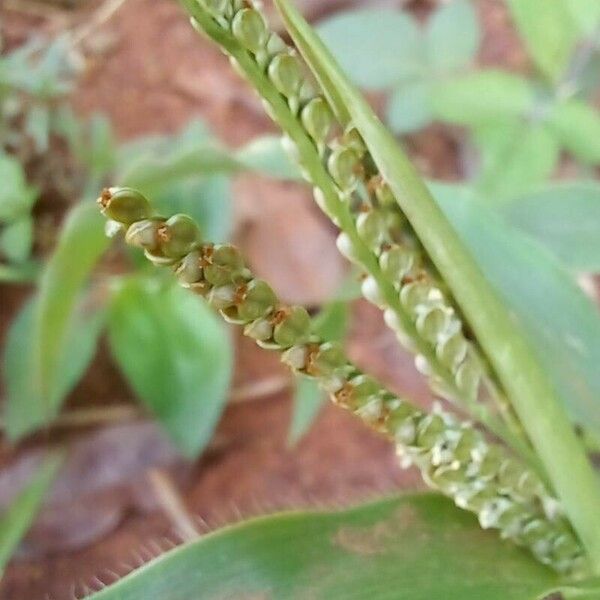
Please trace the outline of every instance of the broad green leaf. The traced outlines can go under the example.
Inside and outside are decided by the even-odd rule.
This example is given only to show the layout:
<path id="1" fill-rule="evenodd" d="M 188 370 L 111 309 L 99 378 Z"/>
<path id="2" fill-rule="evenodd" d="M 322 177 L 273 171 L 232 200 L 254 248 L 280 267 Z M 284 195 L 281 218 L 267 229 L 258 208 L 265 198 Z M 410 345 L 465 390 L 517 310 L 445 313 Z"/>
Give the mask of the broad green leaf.
<path id="1" fill-rule="evenodd" d="M 600 3 L 596 0 L 563 0 L 579 30 L 582 34 L 588 36 L 598 31 L 600 23 Z"/>
<path id="2" fill-rule="evenodd" d="M 36 396 L 40 399 L 49 419 L 56 412 L 62 398 L 56 396 L 60 359 L 65 355 L 71 316 L 90 273 L 109 243 L 104 233 L 104 221 L 97 208 L 93 203 L 82 203 L 72 209 L 64 222 L 56 249 L 46 266 L 40 282 L 33 350 L 34 355 L 31 367 L 31 376 Z"/>
<path id="3" fill-rule="evenodd" d="M 397 201 L 454 297 L 510 399 L 563 505 L 565 511 L 593 560 L 600 563 L 600 539 L 596 534 L 598 527 L 598 514 L 595 507 L 600 503 L 600 489 L 598 480 L 567 418 L 551 379 L 521 330 L 514 322 L 510 312 L 433 198 L 422 180 L 393 136 L 381 123 L 365 99 L 353 86 L 314 32 L 289 0 L 275 0 L 289 33 L 321 83 L 336 88 L 335 95 L 344 105 L 354 125 L 363 138 L 374 161 L 393 192 Z"/>
<path id="4" fill-rule="evenodd" d="M 8 508 L 0 517 L 0 579 L 7 564 L 20 541 L 27 532 L 33 522 L 46 494 L 55 478 L 62 461 L 60 454 L 52 454 L 43 462 L 31 480 L 17 496 Z"/>
<path id="5" fill-rule="evenodd" d="M 35 279 L 39 270 L 39 265 L 34 262 L 28 262 L 16 265 L 8 265 L 0 264 L 0 282 L 10 282 L 14 283 L 25 282 L 29 282 Z"/>
<path id="6" fill-rule="evenodd" d="M 31 187 L 27 184 L 22 166 L 16 159 L 0 152 L 0 220 L 12 220 L 29 211 L 37 197 L 37 190 Z"/>
<path id="7" fill-rule="evenodd" d="M 584 294 L 561 264 L 544 248 L 509 225 L 506 221 L 474 199 L 450 186 L 435 185 L 434 190 L 436 198 L 485 273 L 511 311 L 514 319 L 526 334 L 571 416 L 596 434 L 600 434 L 600 370 L 600 320 L 597 306 Z"/>
<path id="8" fill-rule="evenodd" d="M 174 181 L 167 187 L 152 197 L 154 205 L 164 214 L 185 213 L 192 217 L 199 223 L 204 237 L 211 240 L 226 241 L 231 233 L 233 221 L 233 201 L 230 180 L 226 175 L 216 175 L 208 177 L 191 178 L 179 181 Z"/>
<path id="9" fill-rule="evenodd" d="M 389 100 L 387 108 L 387 120 L 392 130 L 398 133 L 408 133 L 416 131 L 426 126 L 431 122 L 433 117 L 430 106 L 431 102 L 431 84 L 426 81 L 413 81 L 402 84 L 394 90 Z"/>
<path id="10" fill-rule="evenodd" d="M 431 105 L 434 115 L 447 122 L 465 125 L 478 125 L 505 118 L 523 116 L 533 108 L 535 98 L 533 89 L 527 80 L 514 74 L 497 70 L 482 70 L 441 82 L 433 87 Z"/>
<path id="11" fill-rule="evenodd" d="M 49 138 L 49 109 L 45 106 L 35 106 L 27 113 L 24 125 L 25 132 L 32 138 L 35 148 L 38 153 L 46 152 L 48 148 Z"/>
<path id="12" fill-rule="evenodd" d="M 296 378 L 296 382 L 293 397 L 293 409 L 288 438 L 288 446 L 295 446 L 309 430 L 314 422 L 327 399 L 315 380 L 300 376 Z"/>
<path id="13" fill-rule="evenodd" d="M 256 138 L 244 146 L 235 153 L 235 158 L 240 162 L 240 166 L 245 168 L 268 176 L 286 180 L 297 180 L 301 178 L 298 166 L 290 160 L 282 145 L 280 136 L 267 135 Z"/>
<path id="14" fill-rule="evenodd" d="M 546 180 L 552 173 L 559 159 L 560 149 L 557 141 L 547 127 L 540 123 L 528 124 L 518 119 L 507 119 L 481 126 L 475 130 L 474 138 L 482 156 L 481 172 L 477 179 L 477 186 L 488 199 L 494 200 L 514 197 L 535 187 Z"/>
<path id="15" fill-rule="evenodd" d="M 594 165 L 600 165 L 600 111 L 592 106 L 576 100 L 572 100 L 555 106 L 549 117 L 549 126 L 558 138 L 570 152 L 582 161 Z"/>
<path id="16" fill-rule="evenodd" d="M 463 67 L 474 59 L 480 42 L 480 33 L 478 20 L 473 5 L 470 0 L 453 0 L 446 4 L 442 4 L 433 14 L 428 22 L 425 34 L 425 40 L 429 63 L 435 72 L 443 73 Z"/>
<path id="17" fill-rule="evenodd" d="M 516 227 L 529 234 L 555 254 L 568 266 L 576 271 L 600 272 L 600 183 L 591 182 L 578 182 L 554 183 L 536 191 L 517 198 L 509 203 L 501 206 L 502 212 L 506 219 Z"/>
<path id="18" fill-rule="evenodd" d="M 577 39 L 578 29 L 565 0 L 546 0 L 541 7 L 539 0 L 506 0 L 515 23 L 533 60 L 542 73 L 552 80 L 558 80 L 567 67 Z"/>
<path id="19" fill-rule="evenodd" d="M 407 14 L 391 9 L 361 9 L 340 13 L 320 24 L 318 28 L 319 33 L 343 67 L 350 75 L 355 83 L 363 88 L 378 89 L 389 87 L 422 73 L 425 67 L 422 37 L 416 22 Z"/>
<path id="20" fill-rule="evenodd" d="M 33 221 L 29 213 L 5 226 L 0 232 L 0 252 L 11 261 L 16 262 L 24 262 L 30 255 L 33 242 Z"/>
<path id="21" fill-rule="evenodd" d="M 364 600 L 537 600 L 557 587 L 556 577 L 521 550 L 499 540 L 494 533 L 482 531 L 472 516 L 457 509 L 447 499 L 431 494 L 414 494 L 336 512 L 293 512 L 255 519 L 225 528 L 170 552 L 115 584 L 91 596 L 91 600 L 212 600 L 230 598 L 271 598 L 279 600 Z"/>
<path id="22" fill-rule="evenodd" d="M 111 349 L 123 373 L 142 402 L 151 410 L 182 452 L 191 457 L 197 455 L 209 441 L 226 402 L 232 372 L 232 347 L 225 328 L 202 299 L 170 282 L 166 284 L 153 279 L 132 278 L 122 284 L 116 293 L 110 306 L 109 339 Z"/>
<path id="23" fill-rule="evenodd" d="M 39 302 L 34 298 L 26 304 L 11 325 L 4 350 L 3 363 L 3 376 L 6 387 L 6 399 L 3 409 L 6 432 L 10 440 L 16 440 L 49 422 L 54 417 L 63 401 L 80 379 L 88 367 L 96 351 L 97 341 L 105 320 L 103 311 L 89 312 L 85 310 L 74 310 L 69 319 L 63 342 L 55 351 L 59 353 L 49 390 L 45 396 L 41 396 L 33 378 L 38 329 L 36 328 Z"/>

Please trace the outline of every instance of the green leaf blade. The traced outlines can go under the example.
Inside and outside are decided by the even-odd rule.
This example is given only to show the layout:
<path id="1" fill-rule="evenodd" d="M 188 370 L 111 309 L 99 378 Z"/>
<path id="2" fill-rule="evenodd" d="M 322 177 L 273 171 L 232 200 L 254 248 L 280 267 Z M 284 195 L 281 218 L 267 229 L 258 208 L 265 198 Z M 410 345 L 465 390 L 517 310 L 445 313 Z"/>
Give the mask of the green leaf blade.
<path id="1" fill-rule="evenodd" d="M 443 73 L 463 67 L 472 61 L 475 57 L 480 40 L 480 33 L 478 20 L 472 3 L 468 0 L 455 0 L 442 5 L 435 11 L 428 22 L 425 34 L 425 41 L 430 65 L 434 71 Z"/>
<path id="2" fill-rule="evenodd" d="M 0 579 L 8 561 L 22 538 L 30 527 L 37 513 L 45 495 L 55 478 L 63 458 L 58 454 L 54 454 L 47 457 L 31 480 L 3 514 L 0 518 Z"/>
<path id="3" fill-rule="evenodd" d="M 510 223 L 533 237 L 555 254 L 570 268 L 577 272 L 600 272 L 600 184 L 593 182 L 578 182 L 574 182 L 550 184 L 540 189 L 521 196 L 512 201 L 501 206 L 501 212 Z"/>
<path id="4" fill-rule="evenodd" d="M 353 79 L 356 84 L 367 89 L 380 89 L 392 86 L 401 81 L 409 79 L 420 73 L 424 67 L 421 35 L 415 22 L 406 14 L 392 9 L 362 9 L 349 11 L 338 15 L 319 25 L 319 32 L 348 73 L 352 74 Z"/>
<path id="5" fill-rule="evenodd" d="M 536 600 L 558 587 L 555 576 L 521 551 L 480 529 L 476 521 L 439 496 L 425 494 L 406 496 L 331 513 L 289 513 L 256 519 L 218 531 L 186 546 L 176 549 L 115 584 L 91 596 L 91 600 L 190 600 L 211 600 L 218 598 L 267 597 L 281 600 L 314 599 L 425 600 L 441 598 L 452 600 Z"/>

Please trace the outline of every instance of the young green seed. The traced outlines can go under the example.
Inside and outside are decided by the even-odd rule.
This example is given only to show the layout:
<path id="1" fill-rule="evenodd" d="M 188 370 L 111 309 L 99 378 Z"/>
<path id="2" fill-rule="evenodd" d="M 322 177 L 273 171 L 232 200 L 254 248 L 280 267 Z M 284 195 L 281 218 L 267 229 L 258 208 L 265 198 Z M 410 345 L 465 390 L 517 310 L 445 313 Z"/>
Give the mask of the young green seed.
<path id="1" fill-rule="evenodd" d="M 212 246 L 209 251 L 205 252 L 203 257 L 204 265 L 203 270 L 205 279 L 212 285 L 220 286 L 234 281 L 236 277 L 240 276 L 245 267 L 244 261 L 242 256 L 238 249 L 230 245 Z"/>
<path id="2" fill-rule="evenodd" d="M 183 214 L 178 214 L 169 218 L 157 231 L 157 237 L 160 250 L 165 257 L 176 258 L 180 258 L 192 250 L 198 243 L 200 239 L 200 231 L 198 226 L 192 218 Z"/>
<path id="3" fill-rule="evenodd" d="M 282 348 L 288 348 L 306 341 L 310 332 L 311 323 L 311 319 L 308 313 L 304 307 L 297 306 L 287 309 L 283 309 L 274 317 L 275 323 L 273 333 L 273 341 Z"/>
<path id="4" fill-rule="evenodd" d="M 382 245 L 386 240 L 388 232 L 385 216 L 379 210 L 369 210 L 359 214 L 356 220 L 356 227 L 359 235 L 363 241 L 374 253 L 379 254 Z"/>
<path id="5" fill-rule="evenodd" d="M 126 226 L 151 216 L 152 212 L 149 202 L 140 192 L 131 188 L 123 187 L 118 188 L 110 188 L 104 189 L 97 201 L 101 208 L 101 213 L 110 219 Z"/>
<path id="6" fill-rule="evenodd" d="M 388 279 L 392 281 L 395 285 L 399 286 L 404 277 L 410 273 L 416 263 L 416 252 L 399 245 L 395 245 L 383 251 L 379 259 L 379 263 L 382 270 Z"/>
<path id="7" fill-rule="evenodd" d="M 268 67 L 268 76 L 278 91 L 288 99 L 297 95 L 303 82 L 304 77 L 300 63 L 296 56 L 289 53 L 282 53 L 275 56 L 270 63 Z"/>
<path id="8" fill-rule="evenodd" d="M 237 305 L 237 317 L 244 322 L 252 321 L 268 314 L 277 305 L 277 298 L 273 290 L 264 280 L 254 279 L 248 283 L 240 301 Z"/>
<path id="9" fill-rule="evenodd" d="M 316 97 L 309 101 L 304 107 L 301 112 L 301 120 L 304 128 L 316 143 L 322 143 L 326 140 L 333 125 L 334 121 L 333 115 L 329 106 L 325 100 L 321 97 Z"/>
<path id="10" fill-rule="evenodd" d="M 333 150 L 327 161 L 327 167 L 330 174 L 338 186 L 345 191 L 350 191 L 354 189 L 358 182 L 358 173 L 360 162 L 360 158 L 356 150 L 351 147 L 339 146 Z"/>
<path id="11" fill-rule="evenodd" d="M 161 226 L 164 226 L 164 221 L 161 219 L 143 219 L 131 224 L 127 230 L 125 240 L 127 244 L 140 248 L 152 250 L 158 248 L 158 231 Z"/>
<path id="12" fill-rule="evenodd" d="M 231 24 L 231 31 L 238 41 L 248 50 L 253 53 L 257 53 L 265 47 L 269 39 L 270 34 L 264 19 L 260 12 L 252 8 L 245 8 L 236 13 Z"/>

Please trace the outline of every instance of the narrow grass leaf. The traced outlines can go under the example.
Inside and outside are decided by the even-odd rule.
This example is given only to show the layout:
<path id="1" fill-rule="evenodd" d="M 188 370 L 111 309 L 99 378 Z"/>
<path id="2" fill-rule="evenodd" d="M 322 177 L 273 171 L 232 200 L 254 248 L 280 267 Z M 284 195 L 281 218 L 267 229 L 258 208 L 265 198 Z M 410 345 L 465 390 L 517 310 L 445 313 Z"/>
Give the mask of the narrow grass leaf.
<path id="1" fill-rule="evenodd" d="M 293 408 L 292 415 L 288 437 L 288 446 L 295 446 L 309 430 L 318 416 L 327 399 L 315 380 L 303 377 L 297 378 L 293 396 Z"/>
<path id="2" fill-rule="evenodd" d="M 33 374 L 37 337 L 37 320 L 39 299 L 33 298 L 21 310 L 9 329 L 3 356 L 3 376 L 6 387 L 6 400 L 3 406 L 3 413 L 7 437 L 14 441 L 51 421 L 58 411 L 63 401 L 80 379 L 88 367 L 96 351 L 97 341 L 105 321 L 104 311 L 89 311 L 74 309 L 70 317 L 65 333 L 64 343 L 56 350 L 60 353 L 50 389 L 47 396 L 40 396 Z"/>
<path id="3" fill-rule="evenodd" d="M 52 454 L 43 462 L 26 487 L 20 492 L 7 509 L 0 517 L 0 579 L 7 564 L 22 538 L 27 532 L 33 522 L 45 495 L 55 478 L 63 458 L 58 454 Z"/>

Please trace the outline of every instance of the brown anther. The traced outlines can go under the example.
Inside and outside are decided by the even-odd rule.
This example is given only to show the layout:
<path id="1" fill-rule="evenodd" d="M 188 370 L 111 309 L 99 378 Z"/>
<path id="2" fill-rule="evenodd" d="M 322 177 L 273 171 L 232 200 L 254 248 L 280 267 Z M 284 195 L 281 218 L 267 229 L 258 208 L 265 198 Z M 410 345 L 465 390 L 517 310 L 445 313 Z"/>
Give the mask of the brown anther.
<path id="1" fill-rule="evenodd" d="M 307 354 L 305 372 L 309 374 L 314 376 L 318 376 L 319 372 L 315 364 L 315 360 L 320 350 L 320 345 L 316 343 L 312 343 L 307 346 Z"/>
<path id="2" fill-rule="evenodd" d="M 170 240 L 170 235 L 169 228 L 164 224 L 157 228 L 156 232 L 156 236 L 158 241 L 164 243 L 168 243 Z"/>
<path id="3" fill-rule="evenodd" d="M 381 246 L 381 251 L 384 252 L 389 251 L 392 247 L 392 245 L 388 242 L 383 242 Z"/>
<path id="4" fill-rule="evenodd" d="M 364 202 L 360 204 L 358 208 L 358 212 L 365 213 L 370 212 L 368 211 L 372 210 L 372 206 L 368 203 Z"/>
<path id="5" fill-rule="evenodd" d="M 383 180 L 382 175 L 379 174 L 372 176 L 367 183 L 367 190 L 369 194 L 371 194 L 375 193 L 376 189 L 381 185 L 383 184 Z"/>
<path id="6" fill-rule="evenodd" d="M 270 324 L 274 326 L 282 323 L 285 319 L 291 312 L 289 307 L 282 307 L 274 312 L 274 313 L 270 320 Z"/>
<path id="7" fill-rule="evenodd" d="M 104 208 L 106 208 L 112 198 L 112 194 L 109 188 L 103 188 L 99 197 L 96 201 Z"/>
<path id="8" fill-rule="evenodd" d="M 235 305 L 239 305 L 240 304 L 245 300 L 247 292 L 247 286 L 245 283 L 238 286 L 235 291 L 233 301 Z"/>
<path id="9" fill-rule="evenodd" d="M 200 267 L 204 267 L 212 265 L 213 256 L 214 252 L 214 244 L 206 244 L 201 247 L 200 252 Z"/>
<path id="10" fill-rule="evenodd" d="M 341 389 L 335 392 L 334 396 L 336 400 L 339 404 L 343 406 L 347 406 L 353 394 L 354 388 L 350 383 L 346 382 Z"/>
<path id="11" fill-rule="evenodd" d="M 361 164 L 363 163 L 359 161 L 354 164 L 352 171 L 355 175 L 360 176 L 361 176 L 365 173 L 365 169 L 363 164 Z"/>

